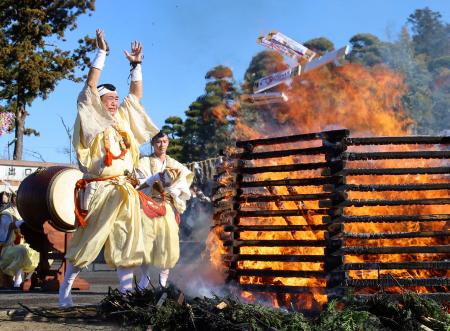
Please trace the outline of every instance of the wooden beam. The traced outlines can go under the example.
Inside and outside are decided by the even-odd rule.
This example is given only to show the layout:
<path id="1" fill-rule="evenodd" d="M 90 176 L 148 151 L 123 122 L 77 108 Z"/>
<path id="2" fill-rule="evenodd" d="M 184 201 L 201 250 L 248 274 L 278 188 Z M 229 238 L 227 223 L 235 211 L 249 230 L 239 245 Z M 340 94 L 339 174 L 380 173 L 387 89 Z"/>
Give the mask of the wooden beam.
<path id="1" fill-rule="evenodd" d="M 304 163 L 284 165 L 267 166 L 253 167 L 244 167 L 239 169 L 240 173 L 245 174 L 269 173 L 276 172 L 287 172 L 303 170 L 317 170 L 329 166 L 329 162 L 319 162 L 315 163 Z"/>
<path id="2" fill-rule="evenodd" d="M 394 145 L 405 144 L 450 144 L 450 136 L 405 136 L 403 137 L 373 137 L 351 138 L 346 138 L 346 143 L 349 145 L 389 145 L 396 144 Z"/>
<path id="3" fill-rule="evenodd" d="M 328 209 L 304 209 L 302 210 L 294 209 L 291 210 L 252 210 L 238 211 L 237 214 L 240 217 L 262 217 L 266 216 L 270 217 L 279 216 L 281 217 L 286 216 L 304 216 L 310 212 L 309 216 L 320 215 L 327 215 Z"/>
<path id="4" fill-rule="evenodd" d="M 326 256 L 322 255 L 293 255 L 271 254 L 237 254 L 239 255 L 224 256 L 224 258 L 234 261 L 251 261 L 284 262 L 318 262 L 316 263 L 324 262 Z"/>
<path id="5" fill-rule="evenodd" d="M 341 155 L 343 159 L 352 161 L 359 160 L 373 160 L 396 159 L 437 159 L 450 158 L 450 151 L 404 151 L 402 152 L 371 152 L 365 153 L 345 152 Z"/>
<path id="6" fill-rule="evenodd" d="M 357 185 L 353 184 L 343 185 L 337 188 L 338 190 L 367 192 L 376 191 L 413 191 L 436 190 L 450 190 L 450 183 L 434 183 L 432 184 L 401 184 L 397 185 L 381 184 L 377 184 Z"/>
<path id="7" fill-rule="evenodd" d="M 429 246 L 355 246 L 343 247 L 334 253 L 333 255 L 353 255 L 376 254 L 405 254 L 428 253 L 450 253 L 450 245 L 431 245 Z"/>
<path id="8" fill-rule="evenodd" d="M 275 151 L 261 152 L 255 152 L 249 153 L 245 152 L 231 155 L 230 157 L 245 160 L 263 159 L 272 158 L 277 158 L 295 155 L 316 155 L 323 154 L 329 149 L 325 147 L 322 146 L 318 147 L 303 148 L 293 149 L 284 149 Z"/>
<path id="9" fill-rule="evenodd" d="M 340 270 L 392 270 L 396 269 L 400 270 L 405 269 L 422 269 L 439 270 L 443 270 L 450 269 L 450 261 L 436 261 L 414 262 L 408 262 L 376 262 L 354 263 L 347 263 L 341 266 Z"/>
<path id="10" fill-rule="evenodd" d="M 284 136 L 256 139 L 250 140 L 236 141 L 236 147 L 243 148 L 248 145 L 254 146 L 263 145 L 269 145 L 302 141 L 307 141 L 319 139 L 322 139 L 328 136 L 341 135 L 349 135 L 349 130 L 341 129 L 339 130 L 332 130 L 315 133 L 300 134 L 296 135 Z"/>
<path id="11" fill-rule="evenodd" d="M 426 168 L 380 168 L 376 169 L 370 168 L 351 168 L 345 169 L 337 173 L 339 175 L 353 176 L 368 175 L 405 175 L 414 174 L 412 175 L 421 174 L 446 174 L 450 173 L 450 167 L 428 167 Z"/>
<path id="12" fill-rule="evenodd" d="M 257 246 L 266 247 L 279 247 L 277 246 L 284 247 L 324 247 L 327 241 L 324 240 L 227 240 L 222 242 L 224 246 L 240 247 L 244 246 L 259 247 Z"/>
<path id="13" fill-rule="evenodd" d="M 328 225 L 324 224 L 314 224 L 310 225 L 244 225 L 228 225 L 224 226 L 224 231 L 229 232 L 238 231 L 242 232 L 243 231 L 253 231 L 264 232 L 269 231 L 267 232 L 278 231 L 324 231 L 328 229 Z"/>
<path id="14" fill-rule="evenodd" d="M 450 231 L 420 231 L 416 232 L 399 232 L 377 233 L 358 233 L 344 232 L 343 235 L 344 238 L 353 238 L 370 240 L 371 239 L 375 239 L 408 238 L 431 237 L 446 237 L 450 236 Z"/>
<path id="15" fill-rule="evenodd" d="M 411 221 L 414 222 L 427 222 L 442 221 L 446 221 L 450 220 L 450 214 L 425 214 L 423 215 L 387 215 L 371 216 L 367 215 L 353 216 L 344 215 L 346 216 L 341 216 L 335 219 L 326 216 L 321 220 L 325 223 L 384 223 L 407 222 Z"/>
<path id="16" fill-rule="evenodd" d="M 333 197 L 336 195 L 329 193 L 319 193 L 315 194 L 308 194 L 286 195 L 242 195 L 239 201 L 240 203 L 259 202 L 287 201 L 313 201 L 317 200 L 328 199 Z"/>
<path id="17" fill-rule="evenodd" d="M 325 278 L 325 271 L 293 270 L 280 270 L 258 269 L 238 269 L 234 272 L 236 276 L 250 276 L 273 277 L 288 277 L 311 278 Z"/>
<path id="18" fill-rule="evenodd" d="M 239 286 L 242 290 L 246 291 L 257 292 L 264 292 L 287 293 L 303 293 L 310 294 L 315 293 L 322 294 L 326 294 L 327 289 L 323 287 L 294 286 L 274 285 L 260 284 L 240 284 Z"/>
<path id="19" fill-rule="evenodd" d="M 393 206 L 416 205 L 446 205 L 450 204 L 450 198 L 426 198 L 422 199 L 417 199 L 395 200 L 383 200 L 379 199 L 359 200 L 354 199 L 341 202 L 342 203 L 337 204 L 338 207 L 356 207 L 379 206 Z M 324 200 L 319 206 L 325 208 L 329 208 L 332 201 L 328 200 Z"/>
<path id="20" fill-rule="evenodd" d="M 321 186 L 327 184 L 339 183 L 339 178 L 329 177 L 320 177 L 318 178 L 311 178 L 289 179 L 272 180 L 256 181 L 244 181 L 240 183 L 240 187 L 244 188 L 247 187 L 256 187 L 279 186 Z"/>

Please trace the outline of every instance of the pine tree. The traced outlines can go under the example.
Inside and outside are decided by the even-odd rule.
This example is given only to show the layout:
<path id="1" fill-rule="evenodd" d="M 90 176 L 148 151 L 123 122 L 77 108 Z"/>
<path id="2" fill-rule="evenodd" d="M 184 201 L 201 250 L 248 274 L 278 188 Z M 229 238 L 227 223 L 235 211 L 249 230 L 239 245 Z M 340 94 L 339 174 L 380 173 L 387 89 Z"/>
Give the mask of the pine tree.
<path id="1" fill-rule="evenodd" d="M 381 41 L 378 37 L 368 33 L 359 33 L 354 36 L 350 39 L 350 43 L 352 47 L 352 50 L 350 54 L 347 58 L 350 62 L 362 64 L 367 66 L 371 66 L 385 62 L 383 56 L 387 47 L 387 45 Z"/>
<path id="2" fill-rule="evenodd" d="M 327 52 L 332 51 L 335 49 L 333 42 L 332 42 L 328 39 L 324 37 L 320 37 L 318 38 L 314 38 L 304 42 L 304 46 L 305 46 L 315 52 L 322 54 Z"/>
<path id="3" fill-rule="evenodd" d="M 263 133 L 267 133 L 276 131 L 282 134 L 282 130 L 286 128 L 283 121 L 283 116 L 287 110 L 286 106 L 281 103 L 270 103 L 256 106 L 249 104 L 241 103 L 237 114 L 238 122 L 236 135 L 238 139 L 251 139 L 261 137 Z M 255 55 L 252 59 L 244 75 L 244 81 L 242 85 L 242 89 L 245 94 L 253 94 L 253 86 L 256 80 L 274 73 L 282 71 L 289 67 L 284 60 L 283 56 L 276 52 L 272 51 L 262 51 Z M 287 90 L 287 84 L 280 84 L 264 92 L 282 92 Z"/>
<path id="4" fill-rule="evenodd" d="M 450 53 L 450 24 L 442 22 L 442 15 L 438 12 L 434 12 L 427 7 L 423 9 L 418 9 L 408 17 L 408 22 L 411 26 L 413 33 L 412 37 L 414 44 L 415 51 L 417 55 L 422 54 L 431 58 L 437 58 L 443 56 L 448 56 Z"/>
<path id="5" fill-rule="evenodd" d="M 207 82 L 205 88 L 205 94 L 197 98 L 189 107 L 185 113 L 187 117 L 184 123 L 182 158 L 185 162 L 196 161 L 216 156 L 227 146 L 231 143 L 231 131 L 233 123 L 230 117 L 230 112 L 237 94 L 237 90 L 231 69 L 225 66 L 217 66 L 209 71 L 206 75 Z"/>
<path id="6" fill-rule="evenodd" d="M 183 121 L 180 117 L 176 116 L 169 116 L 165 121 L 165 125 L 163 125 L 162 130 L 164 132 L 169 136 L 170 142 L 167 153 L 172 157 L 179 161 L 184 162 L 182 151 L 183 147 L 182 139 L 184 132 L 184 125 Z"/>
<path id="7" fill-rule="evenodd" d="M 64 42 L 65 30 L 74 30 L 77 26 L 76 21 L 79 15 L 93 11 L 95 0 L 1 0 L 0 5 L 0 100 L 5 110 L 13 112 L 15 116 L 15 136 L 14 159 L 18 160 L 22 159 L 23 141 L 23 135 L 27 133 L 36 133 L 34 129 L 25 129 L 25 121 L 28 114 L 26 108 L 38 97 L 46 98 L 53 91 L 60 80 L 67 79 L 77 81 L 81 78 L 76 76 L 76 68 L 83 70 L 90 63 L 87 54 L 92 48 L 94 41 L 86 37 L 80 39 L 78 47 L 72 50 L 64 50 L 55 45 L 54 41 Z"/>

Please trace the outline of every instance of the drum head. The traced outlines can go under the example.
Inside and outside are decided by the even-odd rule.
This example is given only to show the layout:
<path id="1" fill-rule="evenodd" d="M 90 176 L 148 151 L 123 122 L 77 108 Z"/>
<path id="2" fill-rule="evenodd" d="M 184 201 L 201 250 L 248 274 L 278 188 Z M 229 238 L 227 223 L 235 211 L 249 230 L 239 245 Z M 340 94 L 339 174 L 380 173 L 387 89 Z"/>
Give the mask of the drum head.
<path id="1" fill-rule="evenodd" d="M 74 191 L 76 182 L 83 177 L 83 173 L 76 169 L 72 169 L 68 168 L 63 170 L 53 177 L 47 192 L 47 202 L 49 211 L 52 217 L 49 223 L 58 230 L 66 232 L 70 232 L 76 230 L 75 221 L 75 214 Z"/>

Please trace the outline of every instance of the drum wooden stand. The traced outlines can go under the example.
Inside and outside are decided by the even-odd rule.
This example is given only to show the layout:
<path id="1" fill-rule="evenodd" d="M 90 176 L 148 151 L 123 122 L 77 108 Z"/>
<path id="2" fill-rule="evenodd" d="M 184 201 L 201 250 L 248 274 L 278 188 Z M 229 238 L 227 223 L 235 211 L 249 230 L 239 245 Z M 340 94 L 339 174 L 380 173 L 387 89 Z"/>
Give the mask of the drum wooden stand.
<path id="1" fill-rule="evenodd" d="M 43 233 L 38 233 L 26 227 L 21 227 L 22 234 L 33 249 L 39 251 L 40 255 L 40 260 L 38 265 L 31 277 L 23 282 L 21 287 L 23 292 L 27 292 L 36 289 L 43 291 L 58 291 L 60 285 L 64 279 L 66 261 L 64 257 L 69 242 L 72 235 L 70 233 L 66 233 L 56 230 L 46 222 L 43 226 Z M 73 287 L 74 290 L 89 290 L 90 284 L 85 280 L 78 276 L 75 281 Z M 61 266 L 56 270 L 51 270 L 49 260 L 53 259 L 61 259 Z"/>

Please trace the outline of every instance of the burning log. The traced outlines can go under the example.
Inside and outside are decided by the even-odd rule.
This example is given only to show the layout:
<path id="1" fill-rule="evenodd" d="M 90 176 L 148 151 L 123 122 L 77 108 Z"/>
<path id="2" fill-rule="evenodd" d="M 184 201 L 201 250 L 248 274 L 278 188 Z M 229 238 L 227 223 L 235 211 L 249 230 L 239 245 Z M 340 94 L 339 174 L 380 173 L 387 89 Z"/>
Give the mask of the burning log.
<path id="1" fill-rule="evenodd" d="M 217 215 L 223 214 L 225 212 L 233 212 L 233 208 L 232 204 L 228 201 L 220 201 L 214 203 L 214 214 Z"/>
<path id="2" fill-rule="evenodd" d="M 347 263 L 341 266 L 341 270 L 378 270 L 401 269 L 420 269 L 441 270 L 445 270 L 450 268 L 450 261 L 440 261 L 422 262 L 418 262 L 376 262 L 354 263 Z"/>
<path id="3" fill-rule="evenodd" d="M 231 184 L 235 182 L 237 176 L 233 175 L 226 173 L 225 173 L 221 175 L 217 178 L 217 183 L 221 186 L 226 186 Z"/>
<path id="4" fill-rule="evenodd" d="M 333 221 L 335 222 L 350 223 L 381 223 L 404 222 L 412 221 L 419 222 L 426 222 L 443 221 L 450 220 L 450 214 L 431 214 L 429 215 L 390 215 L 368 216 L 341 216 Z M 324 217 L 323 220 L 324 223 L 328 223 L 332 222 L 331 217 Z"/>
<path id="5" fill-rule="evenodd" d="M 344 247 L 337 251 L 334 255 L 343 255 L 348 254 L 352 255 L 369 254 L 398 254 L 431 253 L 435 253 L 433 254 L 442 253 L 450 253 L 450 245 L 434 245 L 432 246 L 383 246 L 379 247 L 369 246 L 354 246 Z"/>
<path id="6" fill-rule="evenodd" d="M 218 188 L 212 197 L 212 201 L 219 201 L 219 200 L 232 198 L 237 193 L 236 190 L 227 190 L 223 188 Z"/>
<path id="7" fill-rule="evenodd" d="M 327 241 L 323 240 L 233 240 L 224 241 L 224 246 L 230 246 L 234 247 L 249 246 L 272 247 L 276 246 L 291 247 L 305 246 L 310 247 L 323 247 Z M 450 246 L 449 249 L 450 252 Z"/>
<path id="8" fill-rule="evenodd" d="M 450 198 L 425 198 L 421 199 L 394 200 L 369 199 L 371 200 L 347 200 L 336 205 L 339 207 L 348 207 L 353 206 L 353 207 L 376 206 L 391 206 L 414 205 L 443 205 L 450 204 Z M 319 206 L 323 208 L 329 208 L 333 205 L 333 201 L 325 200 L 319 202 Z"/>
<path id="9" fill-rule="evenodd" d="M 242 284 L 241 286 L 242 290 L 247 291 L 257 292 L 261 292 L 290 293 L 309 293 L 309 294 L 313 292 L 319 294 L 326 294 L 326 289 L 322 287 L 295 286 L 282 286 L 278 285 L 256 284 Z"/>
<path id="10" fill-rule="evenodd" d="M 307 141 L 319 139 L 326 139 L 343 136 L 348 136 L 351 131 L 343 129 L 344 130 L 334 130 L 326 131 L 311 133 L 306 133 L 289 136 L 285 136 L 269 138 L 236 141 L 236 147 L 240 148 L 244 148 L 248 150 L 252 150 L 256 146 L 277 145 L 275 144 L 291 143 L 301 141 Z"/>
<path id="11" fill-rule="evenodd" d="M 344 152 L 341 159 L 354 161 L 357 160 L 375 160 L 398 159 L 435 159 L 450 158 L 450 151 L 406 151 L 402 152 L 381 152 L 359 153 Z"/>
<path id="12" fill-rule="evenodd" d="M 394 137 L 373 137 L 351 138 L 346 138 L 346 144 L 356 146 L 363 145 L 388 145 L 411 144 L 450 144 L 450 136 L 410 136 Z"/>
<path id="13" fill-rule="evenodd" d="M 234 272 L 236 276 L 250 276 L 273 277 L 292 277 L 313 278 L 324 278 L 326 275 L 324 271 L 316 271 L 294 270 L 278 270 L 256 269 L 238 269 L 232 272 Z"/>
<path id="14" fill-rule="evenodd" d="M 237 255 L 227 256 L 233 261 L 263 261 L 286 262 L 324 262 L 324 255 L 297 255 L 265 254 L 260 254 L 256 255 L 248 254 L 235 254 Z"/>
<path id="15" fill-rule="evenodd" d="M 270 217 L 277 216 L 303 216 L 304 212 L 311 212 L 311 215 L 327 215 L 328 210 L 326 209 L 309 209 L 301 210 L 295 209 L 293 210 L 261 210 L 243 211 L 239 211 L 238 210 L 237 215 L 241 217 L 251 217 L 272 216 Z"/>
<path id="16" fill-rule="evenodd" d="M 316 155 L 323 154 L 329 149 L 326 147 L 321 146 L 321 147 L 300 148 L 298 149 L 289 149 L 274 151 L 265 152 L 245 153 L 236 154 L 232 155 L 232 157 L 241 159 L 246 160 L 261 159 L 272 158 L 276 158 L 297 155 Z"/>
<path id="17" fill-rule="evenodd" d="M 215 211 L 215 213 L 213 217 L 215 221 L 215 225 L 220 225 L 231 224 L 234 217 L 236 217 L 237 213 L 236 211 L 232 210 L 225 210 L 223 211 Z"/>
<path id="18" fill-rule="evenodd" d="M 251 167 L 244 167 L 240 169 L 240 173 L 245 174 L 253 174 L 273 172 L 289 172 L 303 170 L 315 170 L 323 168 L 329 165 L 327 162 L 318 162 L 316 163 L 304 163 L 284 165 L 269 166 Z"/>
<path id="19" fill-rule="evenodd" d="M 434 183 L 432 184 L 396 184 L 392 185 L 388 184 L 377 184 L 363 185 L 349 184 L 338 187 L 339 191 L 343 190 L 350 191 L 358 191 L 362 192 L 363 191 L 367 192 L 376 191 L 417 191 L 440 190 L 450 190 L 450 183 Z"/>
<path id="20" fill-rule="evenodd" d="M 413 174 L 411 175 L 424 174 L 450 174 L 450 167 L 428 167 L 426 168 L 375 168 L 377 169 L 371 168 L 362 168 L 356 169 L 352 168 L 343 170 L 338 174 L 349 176 L 355 176 L 378 175 L 408 175 Z"/>
<path id="21" fill-rule="evenodd" d="M 240 225 L 239 226 L 229 225 L 224 226 L 224 231 L 230 232 L 237 231 L 322 231 L 327 229 L 329 225 L 321 224 L 313 224 L 309 225 L 250 225 L 246 226 Z"/>
<path id="22" fill-rule="evenodd" d="M 276 186 L 319 186 L 332 183 L 339 184 L 339 178 L 333 178 L 327 177 L 329 178 L 312 178 L 290 179 L 271 180 L 259 181 L 246 181 L 241 183 L 240 185 L 242 188 L 247 187 Z"/>
<path id="23" fill-rule="evenodd" d="M 422 231 L 420 232 L 399 232 L 377 233 L 357 233 L 345 232 L 341 235 L 345 238 L 371 239 L 378 239 L 401 238 L 408 238 L 431 237 L 446 237 L 450 236 L 450 231 Z"/>
<path id="24" fill-rule="evenodd" d="M 284 143 L 289 143 L 301 141 L 309 141 L 313 140 L 330 138 L 349 134 L 349 130 L 342 129 L 340 130 L 334 130 L 326 131 L 315 133 L 310 133 L 294 135 L 269 138 L 256 139 L 241 141 L 236 141 L 236 147 L 241 148 L 245 148 L 251 150 L 256 146 L 262 146 L 279 144 Z"/>

